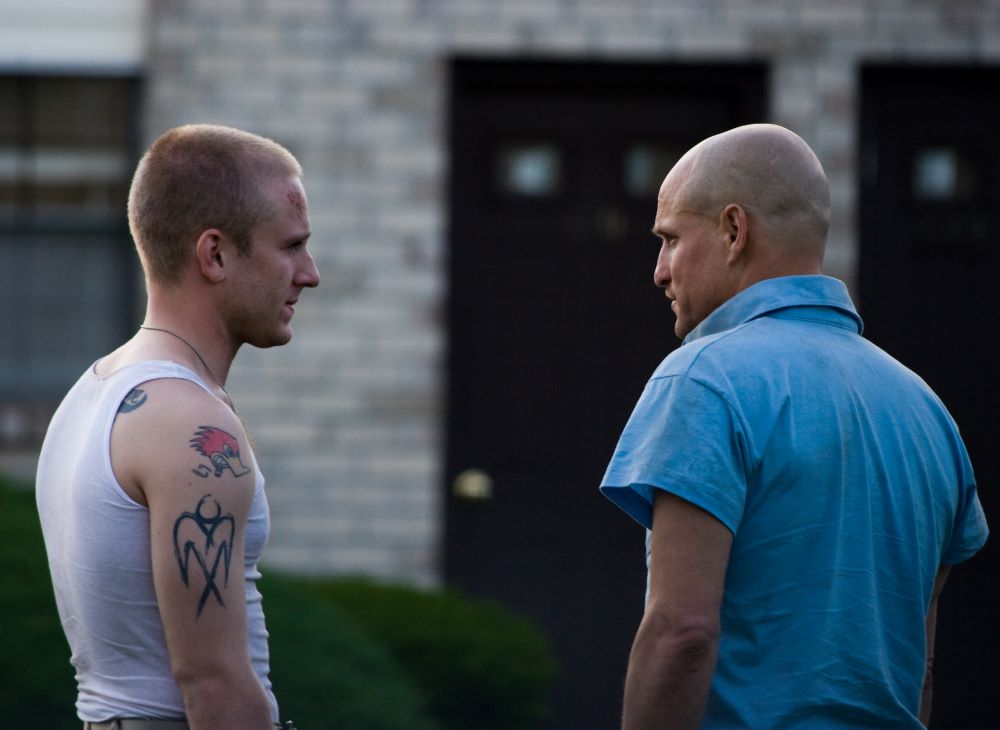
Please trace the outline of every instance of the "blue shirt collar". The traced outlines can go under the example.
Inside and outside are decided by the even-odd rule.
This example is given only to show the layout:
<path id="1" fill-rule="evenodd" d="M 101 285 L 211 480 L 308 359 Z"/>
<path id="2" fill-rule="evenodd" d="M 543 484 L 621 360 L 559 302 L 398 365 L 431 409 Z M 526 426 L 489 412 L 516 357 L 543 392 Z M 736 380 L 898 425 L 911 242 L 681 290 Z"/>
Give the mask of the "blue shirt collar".
<path id="1" fill-rule="evenodd" d="M 684 338 L 683 345 L 708 335 L 720 333 L 757 318 L 795 307 L 820 307 L 828 309 L 832 324 L 853 328 L 860 334 L 863 328 L 863 323 L 854 306 L 844 283 L 837 279 L 821 275 L 803 275 L 782 277 L 763 280 L 741 291 L 718 307 Z"/>

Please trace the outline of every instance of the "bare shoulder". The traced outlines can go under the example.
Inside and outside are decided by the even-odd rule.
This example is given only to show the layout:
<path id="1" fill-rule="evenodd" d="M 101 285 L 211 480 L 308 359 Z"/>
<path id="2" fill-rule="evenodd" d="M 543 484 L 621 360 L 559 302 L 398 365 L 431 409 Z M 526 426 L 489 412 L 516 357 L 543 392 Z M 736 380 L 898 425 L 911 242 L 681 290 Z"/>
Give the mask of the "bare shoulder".
<path id="1" fill-rule="evenodd" d="M 240 478 L 253 474 L 253 464 L 247 438 L 241 423 L 228 406 L 193 382 L 181 379 L 157 379 L 140 384 L 125 397 L 119 407 L 111 436 L 111 460 L 116 477 L 124 490 L 137 502 L 148 506 L 152 488 L 172 489 L 176 483 L 229 477 Z"/>

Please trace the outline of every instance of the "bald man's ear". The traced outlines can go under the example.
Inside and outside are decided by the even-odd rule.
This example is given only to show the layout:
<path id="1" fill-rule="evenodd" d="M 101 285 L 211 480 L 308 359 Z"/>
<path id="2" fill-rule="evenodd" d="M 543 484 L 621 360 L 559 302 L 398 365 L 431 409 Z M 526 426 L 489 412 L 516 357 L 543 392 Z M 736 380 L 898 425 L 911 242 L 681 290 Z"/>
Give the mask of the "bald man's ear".
<path id="1" fill-rule="evenodd" d="M 720 220 L 722 231 L 725 237 L 725 241 L 728 251 L 727 262 L 731 264 L 736 262 L 745 250 L 748 242 L 748 218 L 745 208 L 738 204 L 730 204 L 725 207 L 720 216 Z"/>

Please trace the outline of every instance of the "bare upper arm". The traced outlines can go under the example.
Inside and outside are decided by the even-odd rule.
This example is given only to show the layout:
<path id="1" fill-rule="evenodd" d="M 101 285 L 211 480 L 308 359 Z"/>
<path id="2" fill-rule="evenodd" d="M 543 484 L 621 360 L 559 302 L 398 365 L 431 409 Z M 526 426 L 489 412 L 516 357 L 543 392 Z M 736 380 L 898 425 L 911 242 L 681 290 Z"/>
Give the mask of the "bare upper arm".
<path id="1" fill-rule="evenodd" d="M 195 385 L 183 380 L 155 380 L 143 385 L 142 407 L 118 415 L 112 434 L 112 464 L 124 490 L 149 508 L 150 554 L 157 599 L 173 667 L 179 681 L 206 673 L 217 674 L 246 661 L 246 619 L 244 585 L 244 533 L 255 487 L 255 466 L 244 430 L 235 415 L 225 405 Z"/>
<path id="2" fill-rule="evenodd" d="M 947 565 L 940 566 L 936 575 L 932 594 L 925 618 L 926 648 L 927 656 L 929 665 L 933 663 L 934 648 L 936 628 L 938 600 L 943 589 L 951 567 Z"/>
<path id="3" fill-rule="evenodd" d="M 936 575 L 932 598 L 932 603 L 936 601 L 943 590 L 946 581 L 950 571 L 951 565 L 941 565 Z"/>
<path id="4" fill-rule="evenodd" d="M 947 565 L 940 566 L 936 575 L 932 594 L 925 618 L 925 629 L 927 648 L 926 648 L 928 660 L 932 663 L 933 659 L 936 628 L 938 600 L 947 579 L 951 567 Z"/>
<path id="5" fill-rule="evenodd" d="M 667 492 L 658 489 L 654 498 L 648 610 L 655 610 L 667 617 L 688 621 L 717 621 L 722 598 L 733 535 L 726 526 L 707 512 L 687 501 Z"/>

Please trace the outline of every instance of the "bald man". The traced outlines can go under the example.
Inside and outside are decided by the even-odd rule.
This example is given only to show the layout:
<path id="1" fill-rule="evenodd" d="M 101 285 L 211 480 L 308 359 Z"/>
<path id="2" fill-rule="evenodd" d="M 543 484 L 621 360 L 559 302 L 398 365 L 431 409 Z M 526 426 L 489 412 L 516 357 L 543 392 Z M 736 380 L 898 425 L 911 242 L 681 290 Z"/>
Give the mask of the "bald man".
<path id="1" fill-rule="evenodd" d="M 653 231 L 662 243 L 653 278 L 671 303 L 681 344 L 653 373 L 622 435 L 600 488 L 612 501 L 647 528 L 647 605 L 632 648 L 626 680 L 622 728 L 917 728 L 930 719 L 930 674 L 937 599 L 950 566 L 974 555 L 988 535 L 967 452 L 945 407 L 921 379 L 861 336 L 862 323 L 842 282 L 820 274 L 829 217 L 829 188 L 820 162 L 803 140 L 787 129 L 753 124 L 706 139 L 683 156 L 661 185 Z"/>

